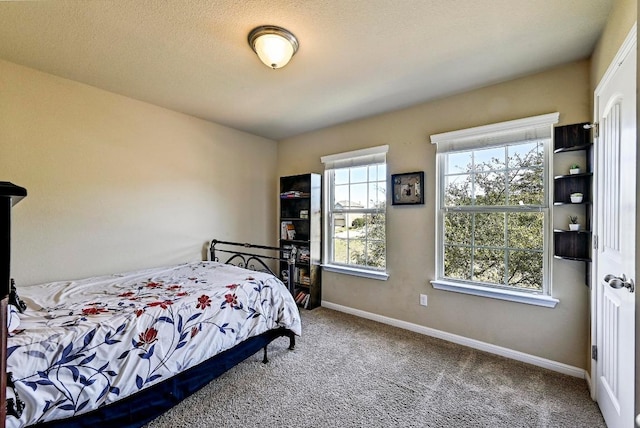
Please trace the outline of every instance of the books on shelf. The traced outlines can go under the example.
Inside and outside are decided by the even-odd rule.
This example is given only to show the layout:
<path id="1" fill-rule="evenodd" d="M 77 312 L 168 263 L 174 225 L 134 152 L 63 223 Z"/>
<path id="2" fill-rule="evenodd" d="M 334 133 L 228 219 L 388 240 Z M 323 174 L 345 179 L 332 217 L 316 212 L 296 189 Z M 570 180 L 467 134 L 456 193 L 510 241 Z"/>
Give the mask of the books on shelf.
<path id="1" fill-rule="evenodd" d="M 306 308 L 308 307 L 310 298 L 310 294 L 303 291 L 301 291 L 296 294 L 295 301 L 297 304 Z"/>
<path id="2" fill-rule="evenodd" d="M 289 244 L 288 244 L 281 246 L 281 258 L 285 259 L 289 259 L 291 256 L 291 251 L 293 247 L 293 246 Z"/>
<path id="3" fill-rule="evenodd" d="M 297 256 L 299 262 L 306 263 L 310 262 L 310 251 L 308 247 L 300 247 L 298 250 Z"/>
<path id="4" fill-rule="evenodd" d="M 282 199 L 294 198 L 309 197 L 311 193 L 306 192 L 291 190 L 292 191 L 288 191 L 280 193 L 281 200 Z"/>
<path id="5" fill-rule="evenodd" d="M 310 286 L 311 282 L 308 269 L 304 268 L 300 268 L 296 267 L 294 270 L 294 282 L 296 282 L 302 285 L 309 286 Z"/>
<path id="6" fill-rule="evenodd" d="M 280 230 L 282 240 L 291 240 L 295 239 L 296 231 L 295 232 L 295 227 L 291 221 L 282 221 L 281 224 L 281 232 Z"/>

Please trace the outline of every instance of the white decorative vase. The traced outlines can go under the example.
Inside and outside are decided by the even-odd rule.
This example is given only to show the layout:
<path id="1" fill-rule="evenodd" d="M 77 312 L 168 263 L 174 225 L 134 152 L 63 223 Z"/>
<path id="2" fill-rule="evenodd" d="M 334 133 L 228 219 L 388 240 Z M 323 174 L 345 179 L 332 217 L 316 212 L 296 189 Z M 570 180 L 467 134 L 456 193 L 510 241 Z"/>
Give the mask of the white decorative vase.
<path id="1" fill-rule="evenodd" d="M 574 203 L 581 203 L 583 199 L 583 194 L 581 193 L 572 193 L 570 196 L 571 202 Z"/>
<path id="2" fill-rule="evenodd" d="M 569 230 L 572 231 L 578 231 L 580 228 L 580 224 L 569 224 Z"/>
<path id="3" fill-rule="evenodd" d="M 578 168 L 573 168 L 575 169 L 570 169 L 569 171 L 571 175 L 575 174 L 579 174 L 580 173 L 580 169 Z"/>

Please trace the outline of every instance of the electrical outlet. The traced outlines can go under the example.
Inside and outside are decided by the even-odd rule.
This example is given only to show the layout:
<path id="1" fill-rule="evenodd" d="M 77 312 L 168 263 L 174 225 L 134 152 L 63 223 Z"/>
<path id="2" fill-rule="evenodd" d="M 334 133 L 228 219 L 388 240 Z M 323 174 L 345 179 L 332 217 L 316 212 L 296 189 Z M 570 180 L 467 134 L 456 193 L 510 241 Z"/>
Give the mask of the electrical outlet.
<path id="1" fill-rule="evenodd" d="M 427 295 L 425 294 L 420 294 L 420 305 L 425 306 L 427 306 Z"/>

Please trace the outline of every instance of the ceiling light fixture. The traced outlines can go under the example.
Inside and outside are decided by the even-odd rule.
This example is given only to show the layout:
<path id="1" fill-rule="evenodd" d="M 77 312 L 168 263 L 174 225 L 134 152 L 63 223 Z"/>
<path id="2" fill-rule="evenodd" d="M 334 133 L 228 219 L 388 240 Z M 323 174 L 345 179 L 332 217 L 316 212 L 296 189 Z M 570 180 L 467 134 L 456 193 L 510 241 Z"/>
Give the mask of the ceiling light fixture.
<path id="1" fill-rule="evenodd" d="M 266 25 L 254 28 L 248 35 L 248 43 L 263 63 L 269 67 L 275 69 L 283 67 L 289 62 L 293 55 L 297 52 L 299 45 L 297 38 L 290 32 L 283 28 L 275 26 Z"/>

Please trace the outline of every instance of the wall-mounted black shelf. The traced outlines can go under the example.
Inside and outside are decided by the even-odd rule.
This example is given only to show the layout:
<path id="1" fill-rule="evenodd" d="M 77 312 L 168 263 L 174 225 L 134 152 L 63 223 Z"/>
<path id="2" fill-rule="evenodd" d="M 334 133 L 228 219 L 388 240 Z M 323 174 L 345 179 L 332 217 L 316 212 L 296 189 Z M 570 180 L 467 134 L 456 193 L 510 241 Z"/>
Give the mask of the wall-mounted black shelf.
<path id="1" fill-rule="evenodd" d="M 578 206 L 583 205 L 590 205 L 593 203 L 586 201 L 585 201 L 578 203 L 568 201 L 566 202 L 554 202 L 555 207 L 556 206 L 567 205 L 574 205 Z"/>
<path id="2" fill-rule="evenodd" d="M 556 127 L 554 131 L 554 154 L 559 155 L 563 153 L 583 151 L 584 155 L 582 159 L 586 167 L 583 172 L 575 174 L 563 174 L 554 176 L 553 206 L 572 206 L 571 215 L 581 215 L 584 219 L 583 229 L 575 231 L 558 228 L 554 229 L 554 257 L 558 259 L 585 262 L 585 284 L 590 285 L 591 239 L 592 198 L 593 166 L 593 147 L 590 129 L 583 126 L 588 123 L 581 123 Z M 582 202 L 576 203 L 571 201 L 571 193 L 583 193 Z"/>
<path id="3" fill-rule="evenodd" d="M 586 262 L 591 262 L 591 258 L 570 257 L 567 256 L 554 256 L 554 258 L 564 260 L 568 260 Z"/>
<path id="4" fill-rule="evenodd" d="M 571 231 L 566 231 L 554 231 L 554 255 L 557 257 L 570 260 L 591 261 L 590 247 L 591 241 L 591 233 L 587 232 Z"/>
<path id="5" fill-rule="evenodd" d="M 574 231 L 575 230 L 558 229 L 554 229 L 554 233 L 579 233 L 591 234 L 591 230 L 586 230 L 582 229 Z"/>
<path id="6" fill-rule="evenodd" d="M 587 150 L 591 145 L 591 143 L 586 143 L 588 144 L 581 144 L 573 146 L 562 146 L 554 149 L 554 153 L 559 153 L 575 151 L 583 150 Z M 570 125 L 568 126 L 572 126 L 574 125 Z M 556 128 L 557 129 L 561 127 Z"/>
<path id="7" fill-rule="evenodd" d="M 571 203 L 571 193 L 582 193 L 583 195 L 582 203 L 590 203 L 592 193 L 591 186 L 593 173 L 580 173 L 582 174 L 562 175 L 554 176 L 554 203 Z"/>
<path id="8" fill-rule="evenodd" d="M 593 176 L 593 173 L 589 172 L 585 172 L 587 173 L 568 174 L 560 175 L 554 177 L 554 179 L 561 179 L 572 178 L 585 177 L 589 177 Z"/>

